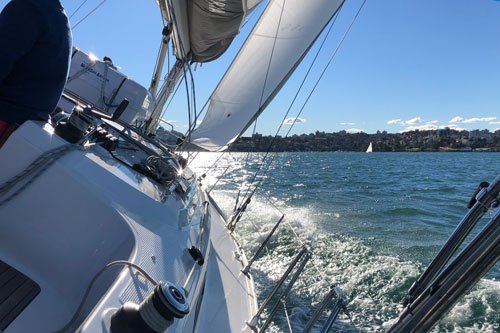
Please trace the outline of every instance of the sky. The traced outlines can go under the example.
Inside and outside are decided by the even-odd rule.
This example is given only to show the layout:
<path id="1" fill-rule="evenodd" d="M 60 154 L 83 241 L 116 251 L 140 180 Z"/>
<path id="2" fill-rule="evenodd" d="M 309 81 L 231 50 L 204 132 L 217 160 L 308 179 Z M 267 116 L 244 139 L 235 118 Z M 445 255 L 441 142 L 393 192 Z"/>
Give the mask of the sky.
<path id="1" fill-rule="evenodd" d="M 372 133 L 385 130 L 392 133 L 415 129 L 434 129 L 446 127 L 461 129 L 500 129 L 500 1 L 490 0 L 367 0 L 360 14 L 327 71 L 292 129 L 292 134 L 309 133 L 317 131 L 333 132 L 340 131 Z M 73 45 L 100 58 L 109 55 L 127 76 L 148 87 L 160 43 L 162 22 L 155 0 L 106 0 L 91 16 L 78 23 L 103 0 L 61 0 L 73 27 Z M 283 132 L 288 130 L 307 95 L 364 0 L 347 0 L 333 29 L 333 34 L 328 38 L 309 79 L 291 111 L 290 119 L 286 119 Z M 263 8 L 262 5 L 251 17 L 227 52 L 218 60 L 195 69 L 197 103 L 199 108 L 203 105 L 224 73 Z M 257 123 L 256 132 L 264 134 L 274 134 L 279 126 L 318 46 L 315 46 L 281 92 L 269 106 Z M 164 116 L 182 133 L 187 127 L 186 98 L 181 88 Z M 0 7 L 6 6 L 7 0 L 0 0 Z M 81 9 L 75 12 L 83 2 Z"/>

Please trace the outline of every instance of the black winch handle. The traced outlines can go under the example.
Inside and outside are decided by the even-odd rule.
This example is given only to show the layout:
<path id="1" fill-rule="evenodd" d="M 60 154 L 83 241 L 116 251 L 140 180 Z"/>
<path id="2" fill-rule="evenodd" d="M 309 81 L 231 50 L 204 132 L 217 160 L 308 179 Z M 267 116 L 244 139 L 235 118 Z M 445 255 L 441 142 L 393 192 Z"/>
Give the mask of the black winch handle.
<path id="1" fill-rule="evenodd" d="M 476 190 L 472 196 L 470 200 L 467 205 L 467 208 L 470 209 L 473 207 L 477 200 L 476 197 L 480 191 L 484 188 L 487 188 L 490 184 L 487 182 L 481 182 Z"/>

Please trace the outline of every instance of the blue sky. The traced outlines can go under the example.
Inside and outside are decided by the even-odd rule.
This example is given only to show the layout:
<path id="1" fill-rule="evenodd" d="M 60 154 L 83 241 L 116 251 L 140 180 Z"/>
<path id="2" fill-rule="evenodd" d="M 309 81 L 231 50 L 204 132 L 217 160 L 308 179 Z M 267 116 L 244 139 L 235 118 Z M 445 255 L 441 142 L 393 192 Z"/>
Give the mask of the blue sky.
<path id="1" fill-rule="evenodd" d="M 395 132 L 416 128 L 437 128 L 447 126 L 466 129 L 485 128 L 492 130 L 500 129 L 500 0 L 390 0 L 382 1 L 368 0 L 339 52 L 300 117 L 302 121 L 294 126 L 292 133 L 309 133 L 317 130 L 329 132 L 343 130 L 373 132 L 380 130 Z M 107 54 L 129 77 L 148 87 L 159 45 L 162 22 L 154 0 L 107 0 L 96 12 L 73 30 L 74 45 L 86 52 L 91 52 L 102 58 Z M 251 24 L 247 24 L 228 52 L 216 62 L 202 65 L 195 71 L 198 106 L 204 104 L 249 31 Z M 308 57 L 258 121 L 257 132 L 271 135 L 276 131 L 312 57 Z M 302 96 L 290 114 L 295 117 L 305 97 L 363 0 L 347 0 L 332 35 L 328 40 Z M 178 93 L 165 116 L 182 132 L 187 124 L 185 95 Z M 73 25 L 103 0 L 87 0 L 86 4 L 70 19 Z M 62 0 L 69 17 L 83 1 Z M 0 7 L 4 6 L 8 1 L 0 0 Z M 255 21 L 256 14 L 249 21 Z"/>

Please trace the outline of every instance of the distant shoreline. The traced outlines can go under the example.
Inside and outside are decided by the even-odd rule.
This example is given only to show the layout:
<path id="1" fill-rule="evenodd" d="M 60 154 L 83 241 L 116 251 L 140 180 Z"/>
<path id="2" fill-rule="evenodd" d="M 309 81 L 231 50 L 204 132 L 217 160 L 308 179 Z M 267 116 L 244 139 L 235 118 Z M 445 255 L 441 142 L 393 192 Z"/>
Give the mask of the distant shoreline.
<path id="1" fill-rule="evenodd" d="M 231 152 L 265 152 L 269 151 L 276 152 L 365 152 L 371 142 L 374 152 L 500 152 L 500 130 L 493 132 L 486 130 L 459 131 L 448 128 L 439 130 L 413 131 L 401 133 L 390 133 L 378 131 L 376 134 L 338 132 L 332 133 L 318 132 L 286 137 L 255 134 L 251 137 L 242 137 L 228 147 Z"/>
<path id="2" fill-rule="evenodd" d="M 436 153 L 469 153 L 473 154 L 484 153 L 500 153 L 500 150 L 492 151 L 475 151 L 477 150 L 469 151 L 446 151 L 441 151 L 374 151 L 371 153 L 410 153 L 408 154 L 417 153 L 431 153 L 429 154 Z M 274 150 L 270 152 L 279 153 L 367 153 L 362 151 L 305 151 L 307 150 L 301 151 L 274 151 Z M 266 153 L 266 151 L 250 151 L 236 150 L 230 149 L 229 152 L 240 153 Z"/>

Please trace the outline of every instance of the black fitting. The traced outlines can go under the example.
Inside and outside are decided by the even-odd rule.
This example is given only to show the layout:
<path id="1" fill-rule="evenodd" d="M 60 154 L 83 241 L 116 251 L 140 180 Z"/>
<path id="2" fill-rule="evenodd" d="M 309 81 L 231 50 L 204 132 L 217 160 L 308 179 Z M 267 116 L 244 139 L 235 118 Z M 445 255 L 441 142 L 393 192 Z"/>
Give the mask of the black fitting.
<path id="1" fill-rule="evenodd" d="M 468 204 L 467 203 L 467 208 L 470 209 L 474 206 L 477 201 L 476 197 L 483 188 L 487 188 L 490 184 L 487 182 L 481 182 L 476 190 L 472 196 Z"/>
<path id="2" fill-rule="evenodd" d="M 192 246 L 188 251 L 192 257 L 194 261 L 198 263 L 199 266 L 202 266 L 204 263 L 204 258 L 200 250 L 194 246 Z"/>

